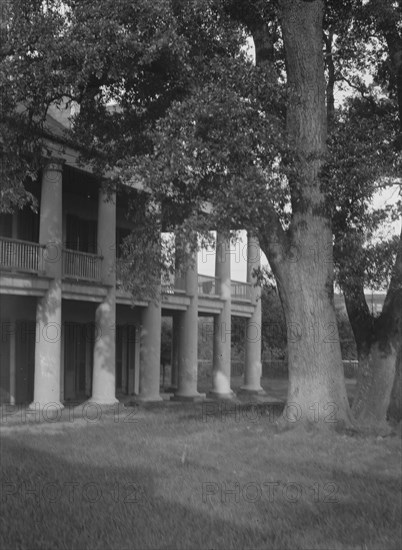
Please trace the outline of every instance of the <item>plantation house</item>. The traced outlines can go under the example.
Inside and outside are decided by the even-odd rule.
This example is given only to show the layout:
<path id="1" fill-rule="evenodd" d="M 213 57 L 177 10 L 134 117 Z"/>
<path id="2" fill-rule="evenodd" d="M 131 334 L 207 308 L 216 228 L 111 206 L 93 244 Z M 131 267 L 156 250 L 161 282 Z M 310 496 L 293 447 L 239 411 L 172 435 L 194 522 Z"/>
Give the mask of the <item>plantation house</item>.
<path id="1" fill-rule="evenodd" d="M 160 400 L 161 317 L 173 317 L 172 386 L 177 399 L 202 399 L 197 390 L 197 346 L 198 316 L 213 317 L 214 348 L 211 395 L 231 397 L 230 378 L 230 327 L 232 315 L 247 318 L 248 334 L 246 352 L 244 391 L 261 392 L 261 339 L 258 334 L 261 323 L 261 306 L 258 287 L 252 284 L 253 268 L 259 264 L 258 242 L 248 239 L 248 282 L 231 282 L 229 244 L 218 234 L 215 277 L 200 276 L 194 266 L 167 285 L 163 283 L 160 301 L 134 300 L 117 284 L 115 267 L 119 244 L 131 228 L 125 214 L 126 202 L 119 198 L 108 198 L 93 175 L 77 164 L 78 153 L 63 140 L 65 117 L 54 114 L 48 117 L 44 142 L 46 153 L 41 174 L 29 189 L 38 198 L 38 214 L 27 208 L 16 213 L 0 215 L 0 294 L 1 328 L 0 373 L 1 401 L 14 404 L 25 403 L 37 408 L 88 398 L 100 404 L 112 404 L 123 394 L 133 395 L 142 401 Z"/>

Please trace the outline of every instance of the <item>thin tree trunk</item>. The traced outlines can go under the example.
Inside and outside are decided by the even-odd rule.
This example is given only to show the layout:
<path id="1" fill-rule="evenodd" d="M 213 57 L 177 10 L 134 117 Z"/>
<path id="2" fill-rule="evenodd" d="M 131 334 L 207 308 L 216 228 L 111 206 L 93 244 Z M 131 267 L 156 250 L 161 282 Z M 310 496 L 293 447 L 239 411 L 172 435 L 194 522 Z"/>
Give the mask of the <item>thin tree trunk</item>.
<path id="1" fill-rule="evenodd" d="M 372 429 L 383 429 L 386 424 L 388 407 L 396 418 L 400 417 L 401 403 L 401 397 L 397 394 L 400 387 L 400 359 L 402 343 L 402 231 L 398 251 L 389 287 L 381 314 L 377 319 L 370 315 L 364 296 L 364 280 L 354 281 L 354 288 L 345 286 L 344 291 L 346 306 L 357 346 L 359 363 L 356 390 L 352 408 L 353 415 L 360 426 Z"/>
<path id="2" fill-rule="evenodd" d="M 395 378 L 396 350 L 389 343 L 383 348 L 381 343 L 377 340 L 370 345 L 369 355 L 359 359 L 358 374 L 355 397 L 353 402 L 352 409 L 353 414 L 359 426 L 366 428 L 378 430 L 386 428 L 386 417 L 391 395 L 393 384 Z"/>
<path id="3" fill-rule="evenodd" d="M 391 394 L 390 403 L 388 410 L 388 415 L 391 420 L 395 422 L 402 422 L 402 382 L 401 378 L 402 362 L 402 347 L 401 345 L 397 358 L 395 368 L 395 375 L 394 382 Z M 401 341 L 402 339 L 402 326 L 401 328 Z"/>

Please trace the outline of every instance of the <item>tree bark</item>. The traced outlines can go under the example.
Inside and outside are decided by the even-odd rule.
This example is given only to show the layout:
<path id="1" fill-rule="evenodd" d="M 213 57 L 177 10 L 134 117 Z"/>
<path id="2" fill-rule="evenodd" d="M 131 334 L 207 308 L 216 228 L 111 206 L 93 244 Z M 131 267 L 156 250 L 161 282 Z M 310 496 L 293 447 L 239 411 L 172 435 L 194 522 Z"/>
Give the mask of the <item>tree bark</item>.
<path id="1" fill-rule="evenodd" d="M 402 422 L 402 383 L 401 379 L 402 361 L 402 346 L 400 346 L 398 354 L 396 361 L 395 370 L 395 376 L 393 386 L 391 393 L 390 404 L 388 410 L 388 415 L 391 420 L 395 422 Z M 401 341 L 402 339 L 402 331 L 401 333 Z"/>
<path id="2" fill-rule="evenodd" d="M 327 122 L 329 131 L 331 131 L 333 125 L 335 114 L 335 98 L 334 94 L 335 82 L 335 68 L 332 49 L 333 45 L 333 39 L 334 33 L 332 29 L 329 29 L 328 34 L 324 33 L 324 38 L 326 57 L 326 64 L 328 73 L 327 88 L 326 87 L 327 95 Z"/>
<path id="3" fill-rule="evenodd" d="M 335 427 L 351 424 L 351 416 L 346 393 L 333 299 L 333 264 L 332 233 L 329 216 L 325 207 L 325 198 L 321 191 L 319 174 L 326 151 L 326 117 L 324 63 L 322 49 L 322 39 L 323 1 L 305 2 L 298 0 L 280 0 L 279 6 L 286 58 L 289 98 L 287 117 L 288 137 L 296 159 L 296 170 L 290 181 L 292 209 L 292 222 L 286 234 L 282 234 L 278 251 L 278 243 L 268 242 L 266 234 L 261 236 L 260 241 L 267 255 L 277 281 L 288 328 L 289 382 L 287 401 L 282 422 L 287 425 L 315 423 L 321 426 Z"/>

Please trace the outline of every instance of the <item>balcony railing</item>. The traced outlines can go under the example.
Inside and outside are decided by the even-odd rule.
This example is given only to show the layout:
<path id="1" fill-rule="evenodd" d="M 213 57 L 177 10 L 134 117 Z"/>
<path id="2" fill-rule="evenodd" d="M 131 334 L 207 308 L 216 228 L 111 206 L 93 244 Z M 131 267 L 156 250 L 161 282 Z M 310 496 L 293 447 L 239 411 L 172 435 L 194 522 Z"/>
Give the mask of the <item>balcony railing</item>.
<path id="1" fill-rule="evenodd" d="M 45 247 L 32 242 L 0 237 L 0 267 L 2 270 L 6 270 L 30 273 L 37 273 L 43 271 L 43 252 Z"/>
<path id="2" fill-rule="evenodd" d="M 232 299 L 251 301 L 251 284 L 246 282 L 235 281 L 231 280 L 231 295 Z"/>
<path id="3" fill-rule="evenodd" d="M 215 296 L 219 294 L 219 279 L 214 277 L 203 275 L 198 275 L 198 291 L 199 295 L 210 296 Z"/>
<path id="4" fill-rule="evenodd" d="M 0 270 L 5 270 L 30 273 L 44 273 L 44 251 L 46 247 L 37 243 L 0 237 Z M 94 282 L 101 282 L 101 266 L 103 258 L 95 254 L 67 249 L 63 249 L 62 262 L 63 277 L 78 280 Z M 198 275 L 198 293 L 202 296 L 218 296 L 220 291 L 220 279 L 204 275 Z M 173 276 L 166 281 L 162 281 L 162 292 L 170 294 L 185 292 L 185 278 L 179 275 Z M 231 294 L 233 299 L 251 301 L 251 284 L 238 281 L 231 281 Z"/>
<path id="5" fill-rule="evenodd" d="M 162 277 L 161 284 L 161 289 L 163 293 L 168 294 L 181 293 L 185 293 L 185 279 L 180 275 L 169 274 L 169 276 Z"/>
<path id="6" fill-rule="evenodd" d="M 185 276 L 184 276 L 180 273 L 178 274 L 176 274 L 174 278 L 174 286 L 175 290 L 182 293 L 186 291 L 186 281 Z"/>
<path id="7" fill-rule="evenodd" d="M 101 269 L 102 257 L 95 254 L 73 250 L 67 249 L 63 249 L 63 277 L 94 282 L 101 282 Z"/>

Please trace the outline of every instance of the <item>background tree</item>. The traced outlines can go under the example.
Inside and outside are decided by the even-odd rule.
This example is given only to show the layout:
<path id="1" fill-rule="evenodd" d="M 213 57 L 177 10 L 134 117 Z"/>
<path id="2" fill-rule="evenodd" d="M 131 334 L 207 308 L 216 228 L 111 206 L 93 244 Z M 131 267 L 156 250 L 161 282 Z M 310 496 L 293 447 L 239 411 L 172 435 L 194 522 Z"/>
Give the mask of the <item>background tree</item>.
<path id="1" fill-rule="evenodd" d="M 334 208 L 335 257 L 339 283 L 344 293 L 348 313 L 356 341 L 359 359 L 359 374 L 356 397 L 353 406 L 354 415 L 360 423 L 371 426 L 384 424 L 394 380 L 395 366 L 400 373 L 400 363 L 397 359 L 402 339 L 400 331 L 401 291 L 402 280 L 397 253 L 401 238 L 393 237 L 387 242 L 376 243 L 372 240 L 381 224 L 391 217 L 400 219 L 400 202 L 391 213 L 385 210 L 373 212 L 370 205 L 376 191 L 394 181 L 400 174 L 400 156 L 398 144 L 400 131 L 399 106 L 397 88 L 399 67 L 394 62 L 400 31 L 400 7 L 391 2 L 381 3 L 381 10 L 378 2 L 352 2 L 348 11 L 341 7 L 340 19 L 336 18 L 338 6 L 332 8 L 333 16 L 327 19 L 326 46 L 328 70 L 328 105 L 333 105 L 335 84 L 347 85 L 357 96 L 336 112 L 334 108 L 328 112 L 332 133 L 330 141 L 332 156 L 327 168 L 331 175 L 327 183 L 329 190 L 336 194 L 332 201 Z M 388 288 L 382 315 L 375 317 L 370 312 L 365 297 L 365 288 Z M 399 405 L 393 406 L 393 415 L 400 418 L 400 398 Z M 347 32 L 339 33 L 336 43 L 333 38 L 338 32 L 340 23 Z M 392 50 L 384 35 L 393 35 Z M 367 80 L 368 74 L 373 76 L 373 85 Z M 393 391 L 394 398 L 399 395 L 399 391 Z"/>

